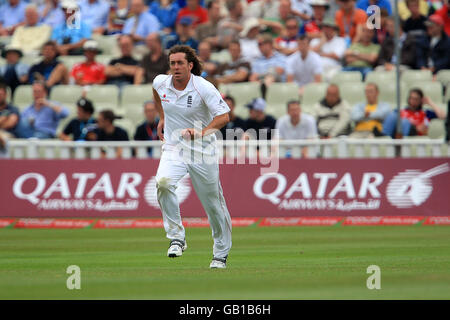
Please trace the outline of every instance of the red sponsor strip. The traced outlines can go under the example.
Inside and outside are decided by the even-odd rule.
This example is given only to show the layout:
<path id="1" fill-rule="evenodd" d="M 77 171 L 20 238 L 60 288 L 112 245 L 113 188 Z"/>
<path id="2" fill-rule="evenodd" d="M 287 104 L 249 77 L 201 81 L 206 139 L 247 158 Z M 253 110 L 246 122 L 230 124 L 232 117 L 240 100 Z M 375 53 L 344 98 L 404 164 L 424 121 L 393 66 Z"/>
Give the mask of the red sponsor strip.
<path id="1" fill-rule="evenodd" d="M 424 221 L 423 225 L 450 225 L 450 216 L 442 216 L 438 217 L 429 217 Z"/>
<path id="2" fill-rule="evenodd" d="M 232 226 L 235 227 L 242 227 L 249 226 L 256 223 L 260 218 L 232 218 Z"/>
<path id="3" fill-rule="evenodd" d="M 264 218 L 258 226 L 318 226 L 320 225 L 325 226 L 329 226 L 337 224 L 343 217 L 281 217 L 279 218 Z"/>
<path id="4" fill-rule="evenodd" d="M 355 216 L 357 217 L 351 216 L 353 217 L 346 217 L 341 225 L 411 225 L 419 223 L 425 217 L 415 216 L 379 216 L 369 217 Z"/>
<path id="5" fill-rule="evenodd" d="M 187 218 L 183 219 L 183 225 L 186 227 L 208 227 L 209 225 L 208 219 L 206 218 Z"/>
<path id="6" fill-rule="evenodd" d="M 10 225 L 16 220 L 14 219 L 0 219 L 0 228 L 8 227 Z"/>
<path id="7" fill-rule="evenodd" d="M 18 220 L 14 227 L 17 228 L 51 228 L 64 229 L 83 228 L 87 227 L 92 224 L 94 220 L 69 219 L 41 219 L 37 218 L 33 219 L 25 219 L 23 218 Z"/>
<path id="8" fill-rule="evenodd" d="M 109 228 L 159 228 L 163 227 L 163 219 L 99 219 L 95 224 L 93 228 L 102 228 L 100 229 Z"/>

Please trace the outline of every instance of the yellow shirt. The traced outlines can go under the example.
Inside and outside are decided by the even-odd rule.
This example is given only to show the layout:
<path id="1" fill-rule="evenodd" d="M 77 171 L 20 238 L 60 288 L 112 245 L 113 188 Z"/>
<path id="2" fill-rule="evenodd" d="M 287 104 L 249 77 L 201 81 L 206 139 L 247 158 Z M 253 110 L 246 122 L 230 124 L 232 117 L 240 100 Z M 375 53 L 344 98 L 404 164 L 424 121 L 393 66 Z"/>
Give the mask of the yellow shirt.
<path id="1" fill-rule="evenodd" d="M 382 131 L 382 124 L 380 121 L 371 119 L 369 120 L 363 120 L 359 122 L 358 123 L 355 128 L 355 131 L 368 131 L 372 132 L 375 127 L 377 127 L 380 132 Z M 377 104 L 367 104 L 365 108 L 365 112 L 370 112 L 370 113 L 374 112 L 377 108 Z"/>
<path id="2" fill-rule="evenodd" d="M 399 1 L 398 4 L 398 9 L 399 15 L 402 20 L 404 20 L 408 19 L 411 15 L 410 10 L 407 8 L 406 1 Z M 428 16 L 429 7 L 427 1 L 423 0 L 419 0 L 419 9 L 420 13 L 424 16 Z"/>

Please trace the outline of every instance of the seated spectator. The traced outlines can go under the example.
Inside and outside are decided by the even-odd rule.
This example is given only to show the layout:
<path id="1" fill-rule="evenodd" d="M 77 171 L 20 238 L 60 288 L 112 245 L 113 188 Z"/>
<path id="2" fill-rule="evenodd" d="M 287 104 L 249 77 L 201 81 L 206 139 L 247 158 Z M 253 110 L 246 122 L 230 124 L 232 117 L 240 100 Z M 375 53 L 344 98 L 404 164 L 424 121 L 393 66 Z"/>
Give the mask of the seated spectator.
<path id="1" fill-rule="evenodd" d="M 402 136 L 426 136 L 428 132 L 428 127 L 431 120 L 436 118 L 443 119 L 447 118 L 445 112 L 438 107 L 430 98 L 424 95 L 421 89 L 416 88 L 409 91 L 408 105 L 400 111 L 401 121 L 401 132 Z M 383 133 L 394 138 L 396 137 L 396 130 L 398 118 L 398 114 L 397 110 L 394 110 L 386 117 L 383 123 Z M 429 105 L 433 110 L 424 110 L 423 105 Z"/>
<path id="2" fill-rule="evenodd" d="M 239 39 L 241 49 L 241 53 L 244 59 L 248 61 L 253 61 L 261 56 L 260 50 L 258 46 L 258 37 L 260 30 L 260 24 L 257 18 L 250 18 L 245 22 L 243 31 L 240 34 L 240 41 Z"/>
<path id="3" fill-rule="evenodd" d="M 91 28 L 81 20 L 79 18 L 79 8 L 77 2 L 74 0 L 66 0 L 61 3 L 61 7 L 65 17 L 64 22 L 55 28 L 53 30 L 51 38 L 53 40 L 58 44 L 58 51 L 60 55 L 81 55 L 83 52 L 82 48 L 84 43 L 91 37 Z"/>
<path id="4" fill-rule="evenodd" d="M 427 19 L 426 16 L 421 13 L 419 6 L 419 0 L 406 0 L 406 5 L 410 12 L 410 17 L 405 20 L 403 26 L 403 31 L 406 33 L 414 32 L 416 34 L 425 34 L 427 29 L 426 28 L 425 23 Z"/>
<path id="5" fill-rule="evenodd" d="M 207 79 L 212 82 L 213 80 L 214 82 L 214 75 L 216 74 L 219 64 L 211 59 L 211 46 L 208 42 L 204 41 L 199 44 L 198 49 L 198 56 L 199 58 L 202 63 L 202 72 L 201 76 Z"/>
<path id="6" fill-rule="evenodd" d="M 298 51 L 288 58 L 287 68 L 287 82 L 296 82 L 299 87 L 299 94 L 303 95 L 304 86 L 309 83 L 322 81 L 322 76 L 323 70 L 321 57 L 316 52 L 309 50 L 309 38 L 305 35 L 298 36 Z"/>
<path id="7" fill-rule="evenodd" d="M 245 25 L 246 18 L 243 14 L 243 6 L 241 0 L 226 0 L 226 7 L 229 12 L 229 16 L 221 20 L 218 25 L 217 33 L 219 44 L 222 48 L 226 48 L 228 46 L 229 42 L 237 38 L 239 34 L 243 29 L 244 23 Z"/>
<path id="8" fill-rule="evenodd" d="M 341 62 L 346 49 L 346 44 L 345 39 L 337 35 L 338 29 L 333 19 L 326 18 L 321 25 L 323 32 L 323 37 L 311 40 L 310 45 L 311 50 L 319 54 L 321 58 L 324 79 L 330 81 L 335 74 L 342 69 Z"/>
<path id="9" fill-rule="evenodd" d="M 230 140 L 232 139 L 237 140 L 241 139 L 243 134 L 246 129 L 246 121 L 234 114 L 235 105 L 235 101 L 233 97 L 229 95 L 225 95 L 222 99 L 226 102 L 230 109 L 229 116 L 229 122 L 225 126 L 220 129 L 221 133 L 221 138 L 224 140 Z"/>
<path id="10" fill-rule="evenodd" d="M 346 50 L 344 55 L 346 66 L 342 69 L 345 71 L 360 71 L 364 80 L 367 73 L 371 72 L 378 58 L 378 54 L 381 46 L 372 42 L 374 31 L 366 26 L 365 25 L 362 29 L 361 37 L 360 41 L 352 44 L 349 49 Z"/>
<path id="11" fill-rule="evenodd" d="M 0 134 L 5 140 L 10 139 L 16 136 L 15 130 L 19 121 L 20 114 L 18 109 L 12 105 L 7 102 L 7 86 L 3 83 L 0 82 Z"/>
<path id="12" fill-rule="evenodd" d="M 362 31 L 362 26 L 366 25 L 367 17 L 366 12 L 362 10 L 355 7 L 355 0 L 337 0 L 339 6 L 339 10 L 335 13 L 335 21 L 339 28 L 339 36 L 344 38 L 349 42 L 347 43 L 353 42 L 357 43 L 360 39 Z"/>
<path id="13" fill-rule="evenodd" d="M 441 17 L 444 21 L 444 31 L 446 32 L 447 36 L 450 36 L 450 5 L 448 1 L 444 2 L 441 8 L 435 12 L 436 15 L 441 16 Z"/>
<path id="14" fill-rule="evenodd" d="M 205 41 L 209 42 L 211 46 L 214 51 L 222 49 L 219 43 L 219 39 L 217 35 L 218 33 L 218 26 L 221 19 L 220 9 L 220 5 L 219 0 L 213 0 L 208 3 L 207 7 L 208 13 L 208 21 L 197 26 L 196 31 L 195 29 L 196 34 L 195 39 L 200 42 Z"/>
<path id="15" fill-rule="evenodd" d="M 243 82 L 248 81 L 249 76 L 251 68 L 250 63 L 244 59 L 241 54 L 240 41 L 235 40 L 230 42 L 228 50 L 229 50 L 231 57 L 231 61 L 220 65 L 217 70 L 215 80 L 216 84 L 222 84 L 230 83 Z"/>
<path id="16" fill-rule="evenodd" d="M 388 13 L 388 17 L 392 15 L 392 11 L 391 4 L 389 0 L 357 0 L 356 5 L 356 7 L 366 12 L 369 7 L 369 6 L 374 5 L 378 6 L 381 9 L 386 9 Z"/>
<path id="17" fill-rule="evenodd" d="M 255 0 L 248 3 L 246 10 L 248 12 L 249 16 L 254 17 L 260 19 L 269 19 L 274 20 L 279 18 L 279 9 L 280 1 L 276 0 Z"/>
<path id="18" fill-rule="evenodd" d="M 23 111 L 20 117 L 20 121 L 16 131 L 19 138 L 30 138 L 32 137 L 40 139 L 48 139 L 56 137 L 56 131 L 60 120 L 67 117 L 70 113 L 67 109 L 56 102 L 47 100 L 48 90 L 42 82 L 36 82 L 32 85 L 33 95 L 33 103 Z"/>
<path id="19" fill-rule="evenodd" d="M 42 52 L 43 60 L 36 64 L 31 67 L 28 73 L 28 83 L 32 84 L 35 80 L 44 81 L 46 86 L 50 88 L 55 85 L 60 84 L 69 84 L 69 72 L 66 66 L 62 62 L 57 59 L 58 56 L 57 45 L 54 41 L 49 41 L 44 44 L 42 48 Z"/>
<path id="20" fill-rule="evenodd" d="M 95 110 L 93 105 L 91 101 L 85 98 L 81 98 L 76 102 L 77 108 L 77 117 L 71 120 L 66 126 L 63 131 L 59 136 L 60 139 L 66 141 L 85 141 L 87 136 L 88 132 L 94 130 L 96 125 L 96 121 L 93 115 Z"/>
<path id="21" fill-rule="evenodd" d="M 11 36 L 14 32 L 16 28 L 24 23 L 25 19 L 25 10 L 27 3 L 23 0 L 8 0 L 4 4 L 0 6 L 0 36 Z"/>
<path id="22" fill-rule="evenodd" d="M 355 105 L 352 109 L 351 114 L 351 118 L 356 124 L 353 132 L 349 137 L 356 138 L 371 138 L 382 135 L 383 127 L 382 129 L 382 124 L 387 115 L 390 113 L 391 109 L 390 105 L 386 103 L 378 101 L 379 90 L 377 85 L 373 83 L 368 83 L 365 88 L 366 102 L 362 102 Z"/>
<path id="23" fill-rule="evenodd" d="M 259 20 L 261 25 L 261 29 L 264 30 L 264 33 L 270 33 L 274 38 L 281 37 L 285 37 L 288 30 L 286 29 L 287 20 L 291 18 L 298 20 L 297 16 L 295 16 L 291 8 L 291 0 L 278 0 L 278 10 L 276 16 L 272 17 L 265 16 L 265 17 Z M 300 29 L 298 27 L 295 33 L 298 33 Z M 246 13 L 251 9 L 247 8 Z M 253 14 L 250 11 L 249 14 Z"/>
<path id="24" fill-rule="evenodd" d="M 92 33 L 103 35 L 107 29 L 108 23 L 108 17 L 110 10 L 110 5 L 108 1 L 104 0 L 80 0 L 79 3 L 80 11 L 83 22 L 90 26 Z"/>
<path id="25" fill-rule="evenodd" d="M 316 122 L 313 116 L 306 114 L 301 112 L 300 102 L 295 100 L 287 102 L 287 114 L 279 118 L 276 123 L 277 135 L 278 138 L 284 140 L 310 139 L 317 138 L 317 129 Z M 302 150 L 302 156 L 307 157 L 308 150 L 305 146 Z"/>
<path id="26" fill-rule="evenodd" d="M 400 17 L 401 20 L 406 21 L 412 14 L 410 7 L 408 5 L 408 1 L 404 0 L 400 0 L 398 3 L 398 13 Z M 427 17 L 429 13 L 429 5 L 427 0 L 419 0 L 418 5 L 420 15 L 424 15 L 422 16 Z"/>
<path id="27" fill-rule="evenodd" d="M 47 25 L 54 29 L 65 22 L 65 16 L 61 7 L 59 0 L 47 0 L 38 8 L 40 19 L 40 23 Z"/>
<path id="28" fill-rule="evenodd" d="M 84 85 L 103 84 L 106 80 L 105 69 L 104 65 L 95 61 L 96 56 L 98 53 L 98 47 L 97 42 L 93 40 L 90 40 L 85 42 L 83 46 L 84 54 L 86 58 L 85 62 L 78 63 L 74 65 L 71 71 L 71 77 L 75 84 L 80 85 Z"/>
<path id="29" fill-rule="evenodd" d="M 130 11 L 129 4 L 129 0 L 117 0 L 117 2 L 111 5 L 109 14 L 108 19 L 108 25 L 107 34 L 112 35 L 122 33 L 123 28 L 127 19 L 131 18 L 133 14 Z"/>
<path id="30" fill-rule="evenodd" d="M 117 40 L 121 52 L 121 56 L 110 61 L 109 65 L 105 67 L 105 74 L 107 78 L 107 84 L 114 84 L 120 87 L 134 83 L 134 77 L 139 68 L 138 66 L 139 62 L 132 57 L 133 46 L 133 42 L 132 38 L 128 35 L 120 35 Z"/>
<path id="31" fill-rule="evenodd" d="M 131 0 L 130 12 L 134 15 L 126 20 L 125 24 L 122 31 L 125 34 L 130 34 L 135 43 L 143 43 L 148 35 L 152 33 L 157 32 L 162 28 L 158 20 L 154 15 L 147 11 L 143 0 Z"/>
<path id="32" fill-rule="evenodd" d="M 258 45 L 262 55 L 253 61 L 251 67 L 251 74 L 249 80 L 255 82 L 262 82 L 263 98 L 265 95 L 265 88 L 275 81 L 278 82 L 285 81 L 286 61 L 286 57 L 274 50 L 272 37 L 266 34 L 258 36 Z"/>
<path id="33" fill-rule="evenodd" d="M 286 31 L 284 36 L 280 36 L 275 38 L 274 47 L 275 49 L 286 56 L 288 56 L 296 52 L 298 48 L 297 42 L 297 38 L 299 31 L 299 24 L 297 18 L 292 16 L 288 18 L 287 17 L 285 27 Z"/>
<path id="34" fill-rule="evenodd" d="M 180 8 L 177 2 L 172 0 L 161 0 L 157 1 L 152 1 L 150 5 L 149 12 L 156 16 L 160 22 L 162 26 L 162 31 L 167 34 L 171 33 L 175 30 L 175 26 L 178 14 Z"/>
<path id="35" fill-rule="evenodd" d="M 348 103 L 340 97 L 339 87 L 335 84 L 330 84 L 327 88 L 325 97 L 320 101 L 315 104 L 312 114 L 316 121 L 320 138 L 334 138 L 343 135 L 349 135 L 351 131 L 351 124 L 350 113 L 351 109 Z"/>
<path id="36" fill-rule="evenodd" d="M 26 7 L 25 14 L 25 24 L 16 28 L 11 40 L 11 45 L 15 47 L 20 49 L 25 54 L 32 54 L 37 55 L 40 51 L 44 43 L 50 39 L 51 33 L 51 27 L 47 25 L 41 24 L 39 22 L 39 16 L 36 5 L 31 4 Z"/>
<path id="37" fill-rule="evenodd" d="M 313 15 L 310 20 L 304 23 L 301 29 L 301 34 L 306 34 L 310 38 L 320 38 L 322 35 L 321 24 L 325 17 L 327 11 L 329 7 L 327 0 L 311 0 L 310 4 L 313 10 Z"/>
<path id="38" fill-rule="evenodd" d="M 251 100 L 253 101 L 246 106 L 249 108 L 249 118 L 245 122 L 244 128 L 247 130 L 243 136 L 244 139 L 254 139 L 269 140 L 272 138 L 272 134 L 271 130 L 275 129 L 276 121 L 271 115 L 265 114 L 266 102 L 263 98 L 258 98 Z"/>
<path id="39" fill-rule="evenodd" d="M 29 66 L 25 64 L 20 62 L 21 57 L 23 56 L 21 50 L 8 44 L 2 52 L 2 57 L 6 59 L 6 64 L 0 65 L 0 77 L 2 77 L 4 82 L 10 87 L 12 94 L 19 85 L 27 83 L 28 79 L 28 74 Z"/>
<path id="40" fill-rule="evenodd" d="M 186 3 L 187 3 L 186 7 L 180 9 L 178 13 L 177 19 L 177 23 L 184 17 L 190 17 L 192 21 L 193 27 L 194 30 L 199 24 L 206 23 L 208 20 L 208 11 L 203 7 L 199 4 L 199 0 L 187 0 Z"/>
<path id="41" fill-rule="evenodd" d="M 162 46 L 161 39 L 158 33 L 152 33 L 147 36 L 146 40 L 146 44 L 150 52 L 143 57 L 139 64 L 140 68 L 137 71 L 135 77 L 135 84 L 148 83 L 152 83 L 155 77 L 159 74 L 166 74 L 169 70 L 168 57 L 164 52 Z"/>
<path id="42" fill-rule="evenodd" d="M 157 128 L 159 121 L 159 117 L 154 102 L 149 100 L 149 101 L 144 102 L 144 109 L 145 121 L 137 127 L 134 136 L 134 140 L 139 141 L 148 141 L 159 140 L 157 133 Z M 148 154 L 151 158 L 152 154 L 152 148 L 148 148 Z"/>
<path id="43" fill-rule="evenodd" d="M 434 74 L 443 69 L 450 69 L 450 39 L 443 30 L 444 26 L 444 22 L 441 16 L 435 15 L 431 15 L 426 22 L 428 36 L 424 37 L 421 37 L 417 44 L 418 49 L 417 52 L 417 67 L 424 70 L 430 70 Z"/>
<path id="44" fill-rule="evenodd" d="M 292 13 L 296 16 L 297 16 L 304 21 L 310 20 L 313 14 L 313 11 L 309 1 L 305 0 L 291 0 L 291 7 Z"/>
<path id="45" fill-rule="evenodd" d="M 192 48 L 197 51 L 198 47 L 198 42 L 192 37 L 193 31 L 192 24 L 192 20 L 189 16 L 185 16 L 180 19 L 176 26 L 176 34 L 167 36 L 166 49 L 170 49 L 172 47 L 176 45 L 186 45 Z"/>
<path id="46" fill-rule="evenodd" d="M 386 26 L 388 33 L 388 35 L 382 43 L 378 57 L 377 63 L 378 67 L 375 69 L 380 70 L 391 71 L 395 69 L 396 62 L 396 56 L 394 50 L 394 35 L 395 27 L 394 18 L 388 17 L 386 21 Z M 415 37 L 411 34 L 404 33 L 401 28 L 398 29 L 399 34 L 398 43 L 400 47 L 401 60 L 400 71 L 407 69 L 414 69 L 416 64 L 416 52 Z"/>

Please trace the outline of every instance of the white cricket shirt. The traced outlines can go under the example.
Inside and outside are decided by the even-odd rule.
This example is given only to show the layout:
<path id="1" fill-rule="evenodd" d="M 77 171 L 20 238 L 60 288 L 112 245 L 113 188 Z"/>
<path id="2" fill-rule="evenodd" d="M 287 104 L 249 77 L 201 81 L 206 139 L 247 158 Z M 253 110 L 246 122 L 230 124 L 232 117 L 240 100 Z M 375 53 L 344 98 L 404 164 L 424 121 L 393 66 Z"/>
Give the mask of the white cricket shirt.
<path id="1" fill-rule="evenodd" d="M 217 140 L 214 134 L 207 135 L 201 140 L 187 141 L 180 137 L 180 131 L 187 128 L 194 128 L 201 130 L 210 124 L 214 117 L 230 112 L 230 108 L 222 98 L 218 90 L 208 81 L 201 77 L 191 74 L 191 77 L 186 87 L 183 91 L 176 90 L 173 86 L 172 79 L 172 75 L 158 75 L 153 81 L 152 85 L 159 95 L 164 113 L 164 138 L 168 146 L 175 146 L 179 143 L 183 144 L 183 148 L 188 148 L 203 153 L 204 149 L 208 147 Z"/>

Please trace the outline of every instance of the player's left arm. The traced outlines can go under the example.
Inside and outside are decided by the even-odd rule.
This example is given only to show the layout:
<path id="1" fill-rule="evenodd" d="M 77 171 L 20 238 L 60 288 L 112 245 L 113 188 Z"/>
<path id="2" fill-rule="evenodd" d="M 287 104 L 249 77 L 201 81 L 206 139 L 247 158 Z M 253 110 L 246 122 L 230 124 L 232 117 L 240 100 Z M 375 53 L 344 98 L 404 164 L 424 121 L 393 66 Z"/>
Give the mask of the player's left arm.
<path id="1" fill-rule="evenodd" d="M 210 124 L 202 130 L 202 134 L 200 135 L 205 136 L 214 133 L 219 130 L 226 125 L 229 121 L 229 115 L 230 114 L 226 113 L 214 117 Z"/>

